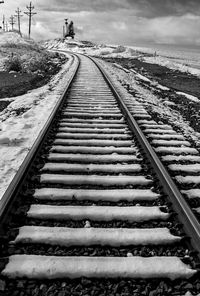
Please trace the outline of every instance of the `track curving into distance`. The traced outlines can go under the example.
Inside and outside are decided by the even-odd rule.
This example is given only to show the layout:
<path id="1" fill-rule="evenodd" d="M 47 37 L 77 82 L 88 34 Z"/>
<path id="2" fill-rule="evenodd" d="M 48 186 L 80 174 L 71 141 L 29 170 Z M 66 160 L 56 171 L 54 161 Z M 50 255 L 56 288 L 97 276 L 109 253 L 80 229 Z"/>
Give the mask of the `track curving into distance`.
<path id="1" fill-rule="evenodd" d="M 200 292 L 198 257 L 199 229 L 198 222 L 173 183 L 156 158 L 153 151 L 137 126 L 121 98 L 110 87 L 106 78 L 92 60 L 84 56 L 80 56 L 80 66 L 70 88 L 60 104 L 61 108 L 55 112 L 43 136 L 25 166 L 22 179 L 18 176 L 17 182 L 9 187 L 10 199 L 1 212 L 2 230 L 2 261 L 1 280 L 5 285 L 4 295 L 52 295 L 98 295 L 161 295 L 176 295 L 177 291 L 186 292 L 189 284 L 192 292 Z"/>

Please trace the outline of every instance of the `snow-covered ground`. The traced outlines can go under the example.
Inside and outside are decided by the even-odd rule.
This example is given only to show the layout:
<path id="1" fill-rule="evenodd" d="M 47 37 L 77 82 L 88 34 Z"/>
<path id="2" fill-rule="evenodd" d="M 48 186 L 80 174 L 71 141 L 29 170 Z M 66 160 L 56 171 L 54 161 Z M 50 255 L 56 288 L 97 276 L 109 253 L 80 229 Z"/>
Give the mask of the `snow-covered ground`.
<path id="1" fill-rule="evenodd" d="M 138 51 L 131 48 L 119 45 L 119 46 L 106 45 L 102 44 L 88 44 L 84 41 L 82 42 L 78 40 L 68 40 L 63 42 L 60 40 L 51 40 L 53 41 L 48 41 L 43 44 L 47 49 L 55 49 L 55 48 L 59 50 L 69 50 L 74 52 L 77 53 L 87 54 L 92 56 L 105 57 L 115 58 L 120 57 L 128 58 L 131 57 L 139 57 L 144 55 L 138 52 Z"/>
<path id="2" fill-rule="evenodd" d="M 76 63 L 73 63 L 73 58 L 69 55 L 67 55 L 69 59 L 67 63 L 63 65 L 62 70 L 46 85 L 40 88 L 33 90 L 22 96 L 6 99 L 12 101 L 9 106 L 0 113 L 0 128 L 1 132 L 0 137 L 0 155 L 2 156 L 0 159 L 0 198 L 1 198 L 7 187 L 16 173 L 40 132 L 52 111 L 56 103 L 62 94 L 67 83 L 67 82 L 71 76 Z"/>
<path id="3" fill-rule="evenodd" d="M 195 52 L 190 54 L 187 51 L 186 53 L 179 51 L 174 52 L 173 50 L 169 51 L 160 50 L 156 51 L 156 49 L 150 48 L 139 47 L 119 46 L 113 45 L 95 44 L 88 46 L 80 41 L 78 40 L 70 40 L 63 42 L 59 40 L 53 40 L 45 44 L 47 48 L 56 48 L 61 50 L 64 49 L 64 50 L 68 49 L 74 52 L 81 53 L 86 53 L 92 56 L 108 57 L 113 58 L 121 57 L 128 58 L 132 58 L 137 57 L 148 63 L 152 63 L 167 67 L 174 70 L 178 70 L 184 72 L 190 73 L 194 75 L 200 76 L 200 64 L 199 60 L 200 56 L 199 53 Z M 154 55 L 155 51 L 157 53 L 155 57 Z"/>
<path id="4" fill-rule="evenodd" d="M 25 39 L 21 37 L 18 33 L 12 32 L 5 32 L 7 33 L 1 32 L 0 35 L 0 46 L 7 44 L 13 43 L 17 45 L 29 45 L 33 43 L 33 42 L 28 39 Z"/>
<path id="5" fill-rule="evenodd" d="M 178 70 L 178 71 L 190 73 L 190 74 L 200 76 L 200 68 L 196 68 L 195 66 L 185 64 L 184 62 L 179 62 L 179 61 L 164 57 L 160 56 L 156 56 L 154 57 L 143 57 L 143 61 L 148 62 L 146 63 L 157 64 L 163 66 L 164 66 L 173 70 Z"/>
<path id="6" fill-rule="evenodd" d="M 0 71 L 3 71 L 4 69 L 4 63 L 8 55 L 15 52 L 18 48 L 21 52 L 21 56 L 23 54 L 22 49 L 24 49 L 36 46 L 36 45 L 33 41 L 26 39 L 22 38 L 18 33 L 14 32 L 7 32 L 5 33 L 1 32 L 0 35 Z"/>
<path id="7" fill-rule="evenodd" d="M 146 56 L 143 57 L 143 60 L 148 63 L 151 63 L 160 65 L 165 66 L 169 68 L 174 70 L 178 70 L 182 72 L 186 72 L 199 76 L 200 74 L 200 55 L 199 50 L 195 49 L 180 48 L 172 47 L 166 45 L 164 46 L 159 46 L 161 47 L 155 45 L 154 47 L 130 47 L 135 50 L 145 54 Z"/>

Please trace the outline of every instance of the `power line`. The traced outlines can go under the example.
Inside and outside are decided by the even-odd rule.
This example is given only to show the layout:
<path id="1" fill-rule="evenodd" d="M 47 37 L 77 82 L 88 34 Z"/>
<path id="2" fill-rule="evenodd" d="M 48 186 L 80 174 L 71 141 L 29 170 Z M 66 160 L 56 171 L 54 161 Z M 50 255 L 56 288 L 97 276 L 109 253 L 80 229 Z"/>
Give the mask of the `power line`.
<path id="1" fill-rule="evenodd" d="M 18 29 L 21 36 L 21 23 L 20 20 L 21 22 L 21 17 L 23 17 L 23 15 L 19 13 L 21 13 L 21 11 L 18 7 L 16 13 L 18 14 L 14 15 L 17 17 L 18 23 Z"/>
<path id="2" fill-rule="evenodd" d="M 4 15 L 3 17 L 3 22 L 2 20 L 3 27 L 3 31 L 5 31 L 4 22 Z M 4 2 L 5 1 L 0 1 L 0 4 L 3 4 Z"/>
<path id="3" fill-rule="evenodd" d="M 3 28 L 3 32 L 5 32 L 5 15 L 3 15 L 3 21 L 2 19 Z"/>
<path id="4" fill-rule="evenodd" d="M 12 27 L 12 31 L 13 31 L 14 27 L 15 22 L 16 23 L 13 15 L 11 15 L 9 23 L 10 23 Z"/>
<path id="5" fill-rule="evenodd" d="M 34 9 L 34 5 L 33 7 L 31 2 L 30 1 L 30 6 L 26 6 L 26 7 L 28 10 L 28 12 L 24 12 L 25 14 L 29 16 L 29 38 L 30 40 L 31 31 L 32 17 L 34 15 L 38 13 L 32 12 Z"/>

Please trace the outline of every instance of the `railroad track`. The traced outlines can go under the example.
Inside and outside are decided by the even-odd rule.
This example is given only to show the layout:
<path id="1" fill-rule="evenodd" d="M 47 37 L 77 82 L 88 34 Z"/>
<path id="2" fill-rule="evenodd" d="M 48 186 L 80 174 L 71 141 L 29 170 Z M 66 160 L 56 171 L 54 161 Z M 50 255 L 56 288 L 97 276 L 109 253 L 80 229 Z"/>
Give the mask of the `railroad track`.
<path id="1" fill-rule="evenodd" d="M 45 128 L 19 172 L 2 199 L 0 216 L 2 249 L 0 291 L 5 295 L 152 295 L 183 295 L 189 290 L 193 293 L 200 294 L 199 266 L 200 234 L 198 221 L 155 154 L 152 148 L 129 112 L 139 115 L 141 125 L 147 134 L 159 134 L 174 135 L 167 126 L 158 126 L 162 133 L 155 129 L 155 124 L 136 102 L 121 100 L 105 73 L 88 57 L 80 56 L 80 66 L 66 94 L 59 105 L 59 109 L 53 113 Z M 175 138 L 184 146 L 183 139 Z"/>

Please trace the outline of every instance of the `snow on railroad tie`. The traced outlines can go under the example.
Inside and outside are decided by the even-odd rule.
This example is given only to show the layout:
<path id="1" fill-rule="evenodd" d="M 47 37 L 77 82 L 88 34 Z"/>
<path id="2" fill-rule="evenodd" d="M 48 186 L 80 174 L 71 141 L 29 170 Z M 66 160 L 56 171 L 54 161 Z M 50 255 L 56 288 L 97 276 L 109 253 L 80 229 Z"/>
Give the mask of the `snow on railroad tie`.
<path id="1" fill-rule="evenodd" d="M 69 100 L 67 106 L 67 108 L 72 108 L 72 107 L 84 109 L 90 108 L 94 108 L 99 110 L 100 109 L 108 108 L 109 109 L 115 109 L 119 110 L 118 106 L 116 102 L 108 103 L 110 102 L 104 102 L 100 104 L 101 103 L 95 102 L 91 102 L 93 101 L 86 103 L 85 101 L 79 102 L 77 102 L 73 100 Z"/>
<path id="2" fill-rule="evenodd" d="M 131 113 L 135 118 L 144 119 L 151 119 L 151 116 L 147 114 L 142 114 L 134 113 L 134 115 L 132 111 Z"/>
<path id="3" fill-rule="evenodd" d="M 200 207 L 193 209 L 195 211 L 199 214 L 200 214 Z"/>
<path id="4" fill-rule="evenodd" d="M 76 133 L 97 133 L 116 134 L 122 134 L 127 132 L 128 131 L 124 128 L 120 129 L 116 129 L 102 128 L 101 129 L 93 127 L 94 128 L 80 128 L 82 127 L 77 128 L 61 127 L 59 128 L 59 132 Z"/>
<path id="5" fill-rule="evenodd" d="M 148 134 L 166 134 L 164 135 L 168 134 L 175 135 L 177 134 L 176 131 L 172 130 L 173 129 L 168 130 L 164 129 L 156 129 L 148 128 L 150 129 L 145 129 L 142 131 Z"/>
<path id="6" fill-rule="evenodd" d="M 191 145 L 188 141 L 184 141 L 178 140 L 179 141 L 175 140 L 177 141 L 173 140 L 153 140 L 152 143 L 153 145 L 168 146 L 186 146 L 190 147 Z"/>
<path id="7" fill-rule="evenodd" d="M 73 146 L 67 147 L 69 146 L 63 146 L 59 145 L 57 146 L 53 146 L 50 150 L 51 152 L 64 153 L 71 153 L 90 154 L 103 154 L 103 155 L 107 154 L 111 154 L 115 153 L 120 154 L 132 154 L 137 152 L 136 148 L 134 147 L 131 148 L 127 147 L 111 147 L 113 146 L 107 147 L 97 147 L 93 146 L 89 147 L 85 146 Z"/>
<path id="8" fill-rule="evenodd" d="M 195 198 L 200 199 L 200 189 L 191 189 L 189 190 L 182 190 L 181 192 L 186 195 L 189 199 L 193 199 Z"/>
<path id="9" fill-rule="evenodd" d="M 107 176 L 97 175 L 76 175 L 76 177 L 73 175 L 51 174 L 42 174 L 40 177 L 40 182 L 44 184 L 54 184 L 75 185 L 85 185 L 108 186 L 118 186 L 137 185 L 146 186 L 152 184 L 153 181 L 143 176 L 135 176 L 123 175 L 111 176 L 105 175 Z"/>
<path id="10" fill-rule="evenodd" d="M 159 129 L 170 130 L 171 132 L 172 128 L 172 127 L 168 125 L 163 125 L 148 123 L 149 122 L 141 124 L 142 127 L 146 128 L 150 129 L 148 128 L 153 129 Z"/>
<path id="11" fill-rule="evenodd" d="M 102 190 L 98 189 L 94 190 L 90 189 L 70 189 L 50 188 L 35 189 L 34 198 L 45 200 L 70 200 L 74 199 L 79 200 L 105 201 L 116 202 L 125 200 L 128 201 L 139 201 L 144 200 L 149 201 L 158 199 L 161 196 L 150 189 L 108 189 Z"/>
<path id="12" fill-rule="evenodd" d="M 131 278 L 135 279 L 142 278 L 140 279 L 155 278 L 168 278 L 172 280 L 179 279 L 179 278 L 186 279 L 190 278 L 198 272 L 192 269 L 187 265 L 182 262 L 180 258 L 174 256 L 164 257 L 150 257 L 146 258 L 137 256 L 138 257 L 86 257 L 88 256 L 74 257 L 45 256 L 37 255 L 14 255 L 9 257 L 9 261 L 1 275 L 11 278 L 50 279 L 73 278 L 87 277 L 88 278 Z"/>
<path id="13" fill-rule="evenodd" d="M 189 164 L 185 165 L 177 164 L 171 164 L 173 165 L 169 165 L 168 168 L 173 171 L 179 172 L 192 173 L 200 173 L 200 164 Z"/>
<path id="14" fill-rule="evenodd" d="M 61 117 L 60 122 L 65 123 L 75 124 L 74 123 L 78 124 L 82 123 L 83 124 L 95 124 L 93 125 L 99 124 L 97 125 L 101 124 L 108 125 L 106 124 L 118 125 L 125 124 L 124 118 L 122 117 L 119 119 L 113 119 L 93 118 L 88 119 L 86 118 L 82 119 L 78 118 L 62 118 Z"/>
<path id="15" fill-rule="evenodd" d="M 117 220 L 133 222 L 140 222 L 154 220 L 166 220 L 170 217 L 169 213 L 162 212 L 159 207 L 155 206 L 150 207 L 136 206 L 127 207 L 105 206 L 62 206 L 40 205 L 31 205 L 31 206 L 27 214 L 29 218 L 37 219 L 66 220 L 80 220 L 103 221 L 108 221 Z"/>
<path id="16" fill-rule="evenodd" d="M 43 171 L 55 172 L 64 171 L 70 173 L 70 172 L 89 173 L 132 173 L 141 172 L 142 168 L 139 164 L 124 165 L 122 164 L 113 164 L 115 165 L 105 164 L 81 164 L 51 163 L 46 163 L 44 167 L 40 170 Z"/>
<path id="17" fill-rule="evenodd" d="M 121 113 L 118 107 L 113 106 L 115 105 L 102 104 L 98 105 L 94 104 L 95 105 L 90 104 L 86 105 L 81 105 L 81 104 L 76 105 L 72 104 L 74 105 L 68 105 L 65 110 L 66 110 L 66 112 L 70 111 L 71 112 L 78 112 L 83 113 L 81 112 L 88 113 L 110 113 L 121 114 Z"/>
<path id="18" fill-rule="evenodd" d="M 90 100 L 86 101 L 84 100 L 87 98 L 85 98 L 81 101 L 80 99 L 80 102 L 75 101 L 77 100 L 69 99 L 69 100 L 67 104 L 67 106 L 87 106 L 85 107 L 90 106 L 96 105 L 98 106 L 100 105 L 101 107 L 101 104 L 99 104 L 99 100 L 97 101 Z M 115 102 L 117 101 L 112 101 L 112 103 L 108 103 L 108 101 L 106 100 L 103 105 L 105 104 L 109 106 L 113 106 L 118 107 L 117 103 Z M 106 96 L 107 98 L 109 97 L 107 96 Z M 89 103 L 87 102 L 90 101 Z"/>
<path id="19" fill-rule="evenodd" d="M 69 161 L 87 163 L 109 163 L 128 162 L 139 162 L 140 160 L 137 156 L 128 154 L 128 155 L 115 154 L 111 154 L 105 155 L 107 154 L 101 155 L 103 154 L 98 155 L 98 154 L 93 155 L 89 154 L 76 154 L 54 153 L 50 153 L 48 157 L 48 160 L 51 161 Z"/>
<path id="20" fill-rule="evenodd" d="M 143 109 L 139 109 L 137 110 L 134 108 L 129 107 L 129 111 L 134 115 L 148 115 L 148 113 Z"/>
<path id="21" fill-rule="evenodd" d="M 156 125 L 157 124 L 156 121 L 152 120 L 138 120 L 138 124 L 142 125 L 145 124 L 152 125 Z"/>
<path id="22" fill-rule="evenodd" d="M 92 109 L 98 110 L 105 109 L 111 109 L 118 110 L 119 112 L 119 108 L 116 102 L 113 101 L 109 102 L 111 100 L 107 101 L 104 101 L 100 102 L 99 100 L 95 102 L 89 100 L 85 102 L 86 101 L 79 101 L 79 102 L 75 100 L 69 100 L 67 105 L 64 110 L 68 110 L 68 108 L 72 109 L 73 108 L 80 110 L 85 109 L 89 110 Z"/>
<path id="23" fill-rule="evenodd" d="M 175 176 L 175 180 L 176 179 L 178 183 L 183 184 L 192 184 L 196 185 L 200 184 L 200 176 L 196 176 L 192 175 L 193 176 Z"/>
<path id="24" fill-rule="evenodd" d="M 94 113 L 104 113 L 104 112 L 113 114 L 114 113 L 120 114 L 121 113 L 119 107 L 112 101 L 100 101 L 96 102 L 90 101 L 86 101 L 84 104 L 82 101 L 78 101 L 77 99 L 77 102 L 73 101 L 69 102 L 69 103 L 63 110 L 63 112 L 67 113 L 70 112 L 92 113 L 94 110 Z"/>
<path id="25" fill-rule="evenodd" d="M 81 112 L 83 113 L 75 112 L 65 112 L 61 115 L 67 117 L 72 117 L 83 118 L 87 117 L 85 118 L 97 118 L 102 117 L 100 118 L 108 117 L 121 118 L 124 116 L 120 113 L 121 114 L 111 113 L 95 113 Z"/>
<path id="26" fill-rule="evenodd" d="M 172 155 L 166 155 L 161 157 L 163 161 L 170 162 L 189 162 L 194 163 L 192 162 L 199 163 L 200 163 L 200 156 L 188 155 L 180 155 L 176 156 Z"/>
<path id="27" fill-rule="evenodd" d="M 105 93 L 101 93 L 101 95 L 97 94 L 97 93 L 95 90 L 92 94 L 88 94 L 81 97 L 80 98 L 81 94 L 77 96 L 77 89 L 74 94 L 73 96 L 73 93 L 70 93 L 69 101 L 68 102 L 67 107 L 71 105 L 78 106 L 76 107 L 82 106 L 86 107 L 89 105 L 99 106 L 104 105 L 113 106 L 117 107 L 116 101 L 111 93 L 111 95 L 109 95 Z M 95 94 L 93 93 L 96 92 Z"/>
<path id="28" fill-rule="evenodd" d="M 81 133 L 74 133 L 60 132 L 56 134 L 56 137 L 60 138 L 69 139 L 100 139 L 104 140 L 105 139 L 123 139 L 128 140 L 132 139 L 132 135 L 127 134 L 123 133 L 113 134 L 108 134 L 90 133 L 85 133 L 87 134 Z"/>
<path id="29" fill-rule="evenodd" d="M 92 82 L 94 83 L 93 88 L 88 91 L 85 88 L 85 86 L 86 80 L 88 84 L 88 78 L 90 77 L 86 76 L 88 77 L 84 77 L 84 85 L 77 87 L 77 84 L 73 86 L 70 92 L 70 98 L 69 102 L 79 102 L 86 103 L 90 102 L 98 104 L 99 102 L 103 102 L 116 103 L 116 101 L 111 90 L 109 92 L 107 88 L 106 90 L 103 88 L 107 87 L 105 83 L 102 85 L 101 86 L 97 84 L 97 81 Z"/>
<path id="30" fill-rule="evenodd" d="M 83 140 L 75 139 L 61 139 L 57 138 L 54 142 L 54 144 L 61 145 L 65 145 L 70 146 L 74 145 L 81 146 L 95 146 L 106 147 L 110 146 L 119 147 L 130 147 L 133 143 L 132 141 L 128 140 L 102 140 L 104 139 L 99 140 L 91 139 L 93 140 L 87 139 Z"/>
<path id="31" fill-rule="evenodd" d="M 80 103 L 88 104 L 92 103 L 96 105 L 100 105 L 105 103 L 109 105 L 111 104 L 115 104 L 116 102 L 116 101 L 113 96 L 114 95 L 108 95 L 105 93 L 97 93 L 97 91 L 95 90 L 91 93 L 84 93 L 83 90 L 79 93 L 78 94 L 77 89 L 73 95 L 72 90 L 70 93 L 70 98 L 69 102 L 75 103 L 73 102 Z"/>
<path id="32" fill-rule="evenodd" d="M 121 116 L 121 110 L 120 112 L 119 108 L 107 108 L 109 107 L 102 108 L 98 108 L 98 106 L 96 106 L 93 108 L 91 108 L 87 106 L 88 107 L 82 108 L 71 107 L 73 108 L 68 107 L 65 109 L 67 114 L 69 112 L 74 112 L 82 114 L 83 113 L 98 114 L 100 113 L 101 115 L 103 111 L 104 114 L 120 114 Z"/>
<path id="33" fill-rule="evenodd" d="M 102 123 L 87 123 L 81 122 L 77 123 L 69 122 L 62 122 L 61 120 L 60 126 L 64 127 L 73 128 L 88 128 L 88 129 L 92 127 L 92 128 L 105 129 L 112 129 L 121 130 L 127 127 L 127 125 L 123 124 L 115 123 L 111 124 L 111 123 L 106 124 Z"/>
<path id="34" fill-rule="evenodd" d="M 154 139 L 171 140 L 169 139 L 173 140 L 171 139 L 176 140 L 183 140 L 184 142 L 185 138 L 181 135 L 177 134 L 156 134 L 150 133 L 152 134 L 148 134 L 148 137 Z"/>
<path id="35" fill-rule="evenodd" d="M 138 108 L 132 107 L 130 104 L 128 108 L 131 113 L 136 114 L 149 114 L 142 108 Z"/>
<path id="36" fill-rule="evenodd" d="M 160 147 L 154 148 L 156 152 L 160 153 L 169 154 L 179 154 L 177 155 L 184 154 L 189 154 L 194 155 L 199 153 L 195 148 L 183 147 L 176 147 L 170 146 L 168 147 Z"/>
<path id="37" fill-rule="evenodd" d="M 181 241 L 181 237 L 172 235 L 167 228 L 140 229 L 118 228 L 78 228 L 56 227 L 28 226 L 23 227 L 19 228 L 19 233 L 14 242 L 14 243 L 33 244 L 46 244 L 64 246 L 90 246 L 95 245 L 108 246 L 121 247 L 119 246 L 142 245 L 167 245 L 176 243 Z"/>

